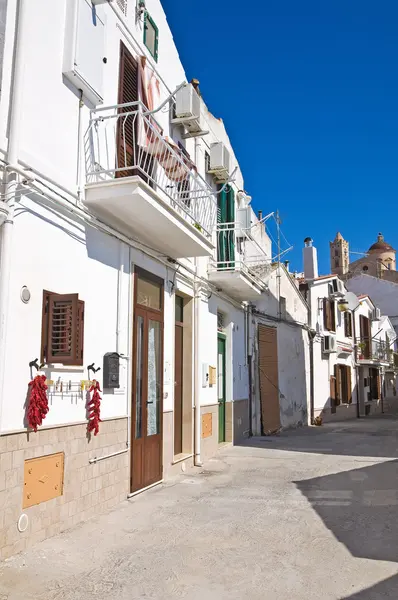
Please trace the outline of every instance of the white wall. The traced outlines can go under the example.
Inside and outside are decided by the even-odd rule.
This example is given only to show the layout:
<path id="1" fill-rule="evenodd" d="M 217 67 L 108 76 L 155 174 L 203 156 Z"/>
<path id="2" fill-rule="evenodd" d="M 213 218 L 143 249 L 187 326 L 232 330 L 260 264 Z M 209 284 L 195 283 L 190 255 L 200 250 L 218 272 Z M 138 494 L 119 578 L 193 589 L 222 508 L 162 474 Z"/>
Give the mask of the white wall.
<path id="1" fill-rule="evenodd" d="M 380 308 L 383 315 L 389 316 L 394 328 L 398 333 L 398 284 L 363 274 L 359 275 L 347 280 L 346 285 L 347 289 L 359 295 L 364 294 L 368 294 L 375 305 Z"/>
<path id="2" fill-rule="evenodd" d="M 268 288 L 255 303 L 257 312 L 253 335 L 255 336 L 254 343 L 256 347 L 257 323 L 263 323 L 277 328 L 279 395 L 281 426 L 285 428 L 308 423 L 309 375 L 309 343 L 306 328 L 308 321 L 308 307 L 285 268 L 274 268 L 267 281 Z M 254 364 L 256 395 L 253 410 L 253 424 L 256 435 L 261 433 L 260 414 L 260 391 L 258 387 L 258 364 Z M 282 320 L 278 320 L 279 314 L 279 296 L 286 298 L 286 315 L 282 315 Z"/>
<path id="3" fill-rule="evenodd" d="M 350 354 L 344 354 L 340 352 L 326 354 L 322 353 L 322 336 L 329 333 L 324 329 L 323 316 L 322 299 L 329 296 L 329 292 L 328 285 L 332 279 L 314 281 L 309 284 L 309 288 L 311 308 L 311 327 L 316 330 L 316 335 L 314 339 L 314 406 L 315 412 L 326 408 L 330 408 L 330 376 L 334 375 L 334 368 L 336 364 L 342 364 L 352 367 L 352 375 L 351 380 L 353 393 L 352 398 L 353 405 L 357 402 L 355 369 L 354 366 L 354 351 Z M 353 347 L 354 339 L 345 337 L 343 314 L 335 306 L 336 332 L 337 345 L 341 347 Z"/>

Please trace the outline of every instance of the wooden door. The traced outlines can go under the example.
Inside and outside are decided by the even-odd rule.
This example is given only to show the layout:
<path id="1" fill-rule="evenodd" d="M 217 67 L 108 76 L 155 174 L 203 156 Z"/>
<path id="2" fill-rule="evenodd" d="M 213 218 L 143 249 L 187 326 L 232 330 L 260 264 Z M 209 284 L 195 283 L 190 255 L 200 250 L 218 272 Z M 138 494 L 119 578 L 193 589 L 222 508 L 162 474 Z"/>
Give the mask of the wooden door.
<path id="1" fill-rule="evenodd" d="M 261 415 L 262 431 L 263 435 L 277 431 L 280 427 L 280 411 L 279 396 L 278 373 L 277 329 L 263 325 L 258 325 L 259 370 L 260 392 Z"/>
<path id="2" fill-rule="evenodd" d="M 183 328 L 182 324 L 176 322 L 175 327 L 175 372 L 174 395 L 174 454 L 176 455 L 182 453 L 183 449 L 182 431 L 183 423 Z"/>
<path id="3" fill-rule="evenodd" d="M 133 382 L 131 448 L 131 492 L 137 491 L 161 480 L 163 467 L 162 434 L 163 400 L 163 330 L 162 289 L 161 284 L 147 280 L 136 274 L 135 279 L 134 335 L 133 344 Z M 154 299 L 158 293 L 158 300 Z"/>
<path id="4" fill-rule="evenodd" d="M 361 344 L 360 355 L 365 359 L 369 359 L 371 356 L 371 337 L 370 333 L 371 331 L 369 318 L 368 318 L 360 314 L 360 332 Z"/>
<path id="5" fill-rule="evenodd" d="M 225 412 L 226 390 L 226 339 L 224 335 L 219 334 L 218 339 L 218 359 L 217 370 L 218 392 L 218 405 L 219 409 L 218 413 L 219 431 L 218 439 L 219 443 L 225 442 Z"/>

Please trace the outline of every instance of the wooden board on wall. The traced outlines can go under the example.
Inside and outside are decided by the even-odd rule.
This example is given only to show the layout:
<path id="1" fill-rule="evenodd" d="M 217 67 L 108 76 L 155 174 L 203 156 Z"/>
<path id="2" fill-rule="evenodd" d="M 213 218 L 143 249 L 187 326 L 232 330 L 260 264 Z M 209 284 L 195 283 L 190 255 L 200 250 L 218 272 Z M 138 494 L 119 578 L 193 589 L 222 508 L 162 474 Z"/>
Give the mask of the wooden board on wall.
<path id="1" fill-rule="evenodd" d="M 64 465 L 64 453 L 59 453 L 25 460 L 24 467 L 23 509 L 49 500 L 63 494 Z"/>
<path id="2" fill-rule="evenodd" d="M 212 413 L 206 413 L 202 415 L 202 438 L 212 437 Z"/>

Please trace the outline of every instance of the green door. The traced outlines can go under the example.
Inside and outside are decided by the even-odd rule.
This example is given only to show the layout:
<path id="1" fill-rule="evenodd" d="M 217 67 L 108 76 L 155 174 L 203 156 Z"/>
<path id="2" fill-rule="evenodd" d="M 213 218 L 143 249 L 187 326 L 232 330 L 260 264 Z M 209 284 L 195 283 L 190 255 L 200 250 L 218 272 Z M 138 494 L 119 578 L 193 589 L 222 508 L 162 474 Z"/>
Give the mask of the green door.
<path id="1" fill-rule="evenodd" d="M 219 334 L 218 339 L 218 358 L 217 371 L 218 393 L 219 417 L 219 443 L 225 442 L 225 403 L 226 395 L 225 391 L 226 387 L 225 375 L 226 367 L 226 337 Z"/>
<path id="2" fill-rule="evenodd" d="M 234 229 L 232 225 L 235 220 L 235 203 L 234 192 L 231 186 L 225 186 L 218 195 L 218 206 L 217 219 L 219 228 L 218 241 L 218 260 L 220 269 L 234 269 L 235 265 L 235 250 Z"/>

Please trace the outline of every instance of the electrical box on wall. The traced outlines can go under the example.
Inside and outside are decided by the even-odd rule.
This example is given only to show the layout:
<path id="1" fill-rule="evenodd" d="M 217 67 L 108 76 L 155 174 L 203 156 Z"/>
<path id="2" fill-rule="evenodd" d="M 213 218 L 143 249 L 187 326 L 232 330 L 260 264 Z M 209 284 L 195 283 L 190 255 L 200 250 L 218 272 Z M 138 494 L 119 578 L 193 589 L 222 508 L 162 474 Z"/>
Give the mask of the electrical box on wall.
<path id="1" fill-rule="evenodd" d="M 63 75 L 75 87 L 77 91 L 82 90 L 83 98 L 88 100 L 94 106 L 103 103 L 103 71 L 106 60 L 104 55 L 105 49 L 105 14 L 103 6 L 93 4 L 88 0 L 68 0 L 68 8 L 66 12 L 66 20 L 63 65 Z"/>
<path id="2" fill-rule="evenodd" d="M 109 352 L 104 355 L 103 362 L 103 389 L 112 389 L 120 387 L 120 358 L 118 353 L 114 352 Z"/>

